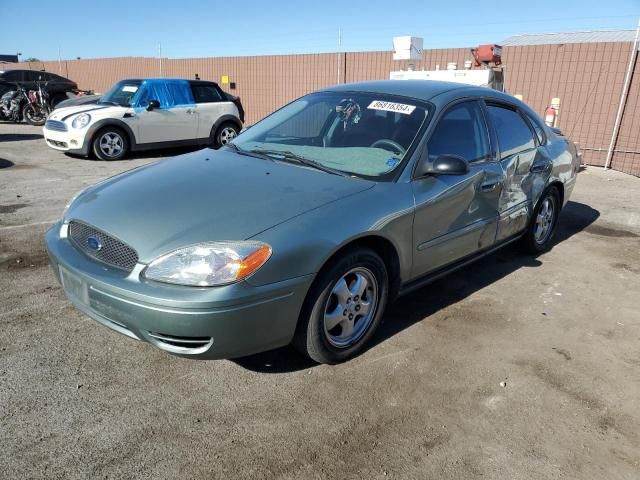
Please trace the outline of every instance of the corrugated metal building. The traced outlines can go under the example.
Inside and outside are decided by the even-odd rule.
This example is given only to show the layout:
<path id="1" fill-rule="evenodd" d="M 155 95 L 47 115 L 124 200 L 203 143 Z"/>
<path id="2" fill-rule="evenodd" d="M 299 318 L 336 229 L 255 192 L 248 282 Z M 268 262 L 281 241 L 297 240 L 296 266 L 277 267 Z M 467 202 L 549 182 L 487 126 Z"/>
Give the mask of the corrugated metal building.
<path id="1" fill-rule="evenodd" d="M 503 60 L 506 70 L 506 88 L 510 93 L 523 95 L 525 101 L 541 114 L 554 96 L 562 99 L 557 125 L 584 149 L 586 164 L 604 165 L 610 144 L 634 38 L 634 31 L 622 30 L 520 35 L 503 40 Z M 389 78 L 389 71 L 408 68 L 407 62 L 394 62 L 390 51 L 292 55 L 174 59 L 143 58 L 137 57 L 57 61 L 3 65 L 3 69 L 20 68 L 45 69 L 72 78 L 81 88 L 104 91 L 119 79 L 130 77 L 151 77 L 164 76 L 192 78 L 197 72 L 202 79 L 220 80 L 224 74 L 237 86 L 231 93 L 241 96 L 247 112 L 247 123 L 253 123 L 282 105 L 301 95 L 336 83 Z M 635 56 L 630 87 L 618 133 L 615 139 L 611 167 L 640 177 L 640 69 Z M 468 48 L 424 50 L 423 60 L 415 63 L 415 69 L 434 70 L 438 64 L 444 69 L 449 61 L 461 65 L 472 58 Z"/>

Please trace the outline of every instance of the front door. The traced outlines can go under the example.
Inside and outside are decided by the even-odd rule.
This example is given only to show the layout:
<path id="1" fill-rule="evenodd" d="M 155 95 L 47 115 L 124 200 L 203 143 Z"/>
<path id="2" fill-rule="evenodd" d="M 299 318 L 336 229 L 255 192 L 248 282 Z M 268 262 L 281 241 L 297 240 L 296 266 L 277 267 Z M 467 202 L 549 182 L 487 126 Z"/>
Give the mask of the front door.
<path id="1" fill-rule="evenodd" d="M 198 133 L 198 111 L 191 92 L 189 82 L 185 80 L 167 79 L 151 79 L 143 82 L 135 98 L 134 118 L 136 127 L 136 140 L 138 144 L 143 144 L 196 140 Z M 160 106 L 151 110 L 147 109 L 150 102 L 156 100 Z"/>
<path id="2" fill-rule="evenodd" d="M 162 107 L 150 111 L 144 110 L 136 113 L 137 119 L 136 124 L 138 127 L 138 143 L 143 144 L 150 143 L 189 140 L 196 140 L 198 133 L 198 114 L 196 105 L 190 106 L 182 106 Z"/>
<path id="3" fill-rule="evenodd" d="M 451 106 L 439 120 L 429 140 L 426 153 L 431 161 L 444 154 L 459 155 L 469 162 L 469 172 L 464 175 L 431 175 L 412 181 L 416 209 L 414 224 L 414 257 L 413 278 L 431 272 L 479 251 L 491 247 L 495 242 L 499 199 L 503 189 L 504 173 L 500 163 L 495 161 L 482 105 L 476 101 L 465 101 Z"/>

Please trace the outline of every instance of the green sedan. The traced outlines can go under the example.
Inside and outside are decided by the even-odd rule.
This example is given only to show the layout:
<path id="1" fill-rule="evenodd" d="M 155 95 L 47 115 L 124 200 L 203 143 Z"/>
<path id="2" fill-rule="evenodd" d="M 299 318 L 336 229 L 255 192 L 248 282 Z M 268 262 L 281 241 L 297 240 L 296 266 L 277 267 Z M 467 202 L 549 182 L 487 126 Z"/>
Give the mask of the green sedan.
<path id="1" fill-rule="evenodd" d="M 527 105 L 512 97 L 489 89 L 434 81 L 378 81 L 337 86 L 301 97 L 245 130 L 233 142 L 217 151 L 206 149 L 128 171 L 84 190 L 71 201 L 60 222 L 48 231 L 46 239 L 51 264 L 70 301 L 94 320 L 126 336 L 147 342 L 170 353 L 198 359 L 235 358 L 291 344 L 319 363 L 339 363 L 361 352 L 376 333 L 389 301 L 516 240 L 533 255 L 551 247 L 559 214 L 574 186 L 579 165 L 575 145 L 554 129 L 549 129 Z"/>

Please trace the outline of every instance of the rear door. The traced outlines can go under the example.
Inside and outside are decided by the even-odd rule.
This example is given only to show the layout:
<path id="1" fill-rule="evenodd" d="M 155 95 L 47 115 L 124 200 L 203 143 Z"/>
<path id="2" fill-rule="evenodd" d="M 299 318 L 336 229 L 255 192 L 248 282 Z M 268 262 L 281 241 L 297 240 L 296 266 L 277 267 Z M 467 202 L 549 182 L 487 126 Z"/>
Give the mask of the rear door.
<path id="1" fill-rule="evenodd" d="M 514 106 L 505 103 L 487 102 L 487 108 L 488 116 L 499 151 L 499 160 L 505 173 L 505 184 L 498 208 L 500 216 L 497 234 L 497 241 L 504 240 L 525 229 L 532 207 L 531 199 L 533 191 L 536 187 L 536 179 L 540 178 L 543 186 L 545 181 L 541 178 L 550 163 L 540 142 L 544 140 L 544 134 L 541 130 L 542 139 L 540 139 L 522 113 Z"/>
<path id="2" fill-rule="evenodd" d="M 482 104 L 476 100 L 457 103 L 449 108 L 440 118 L 429 140 L 426 153 L 431 161 L 444 154 L 462 156 L 469 164 L 469 172 L 465 175 L 430 175 L 412 181 L 416 208 L 414 224 L 414 267 L 413 276 L 417 277 L 494 245 L 498 215 L 498 205 L 503 186 L 504 173 L 499 163 L 495 159 Z"/>

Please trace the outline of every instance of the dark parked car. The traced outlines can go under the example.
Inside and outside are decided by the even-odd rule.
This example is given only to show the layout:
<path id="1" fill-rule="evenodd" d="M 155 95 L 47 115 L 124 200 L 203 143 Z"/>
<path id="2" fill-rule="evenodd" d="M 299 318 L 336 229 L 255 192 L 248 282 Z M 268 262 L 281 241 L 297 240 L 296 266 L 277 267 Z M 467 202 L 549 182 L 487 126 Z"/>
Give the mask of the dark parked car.
<path id="1" fill-rule="evenodd" d="M 50 94 L 50 100 L 53 108 L 60 102 L 68 98 L 66 92 L 72 92 L 78 89 L 78 85 L 74 82 L 64 77 L 49 72 L 43 71 L 15 69 L 15 70 L 0 71 L 0 79 L 13 84 L 18 83 L 26 90 L 36 90 L 38 82 L 47 82 L 47 88 Z"/>
<path id="2" fill-rule="evenodd" d="M 170 353 L 197 358 L 234 358 L 292 343 L 317 362 L 340 363 L 364 349 L 380 324 L 388 302 L 515 241 L 534 256 L 551 248 L 559 216 L 575 185 L 579 160 L 574 143 L 545 126 L 537 114 L 516 98 L 487 88 L 428 80 L 349 83 L 306 95 L 251 126 L 221 150 L 203 150 L 125 172 L 86 189 L 71 201 L 60 222 L 47 232 L 47 244 L 52 267 L 70 300 L 89 316 L 117 332 L 150 343 Z"/>

